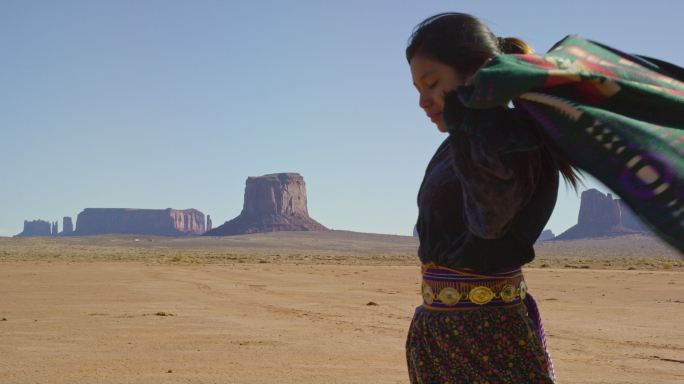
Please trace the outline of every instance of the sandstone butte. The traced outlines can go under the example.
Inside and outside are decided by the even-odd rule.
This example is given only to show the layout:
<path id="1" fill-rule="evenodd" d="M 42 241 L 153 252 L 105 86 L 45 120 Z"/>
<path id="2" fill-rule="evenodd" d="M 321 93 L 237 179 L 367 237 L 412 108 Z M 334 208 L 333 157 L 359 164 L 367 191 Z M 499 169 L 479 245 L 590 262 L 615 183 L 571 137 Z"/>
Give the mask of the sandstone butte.
<path id="1" fill-rule="evenodd" d="M 72 219 L 71 217 L 67 216 L 63 217 L 63 230 L 61 234 L 64 235 L 69 235 L 73 233 L 74 229 Z"/>
<path id="2" fill-rule="evenodd" d="M 608 236 L 617 236 L 626 234 L 643 233 L 651 233 L 638 218 L 625 204 L 621 199 L 614 199 L 610 193 L 605 194 L 595 189 L 590 189 L 582 192 L 581 197 L 580 209 L 577 224 L 567 230 L 561 234 L 554 238 L 554 240 L 564 240 Z"/>
<path id="3" fill-rule="evenodd" d="M 306 189 L 304 179 L 299 173 L 275 173 L 256 177 L 248 177 L 246 181 L 243 208 L 238 216 L 218 227 L 209 231 L 204 235 L 213 236 L 223 236 L 264 232 L 287 231 L 325 231 L 330 230 L 308 215 Z"/>
<path id="4" fill-rule="evenodd" d="M 205 214 L 195 209 L 176 210 L 171 208 L 163 209 L 138 209 L 116 208 L 87 208 L 78 214 L 74 235 L 123 234 L 142 234 L 167 236 L 200 235 L 205 232 Z"/>
<path id="5" fill-rule="evenodd" d="M 24 224 L 22 232 L 16 235 L 16 237 L 39 236 L 51 236 L 54 225 L 47 221 L 41 220 L 33 220 L 29 221 L 24 219 Z"/>

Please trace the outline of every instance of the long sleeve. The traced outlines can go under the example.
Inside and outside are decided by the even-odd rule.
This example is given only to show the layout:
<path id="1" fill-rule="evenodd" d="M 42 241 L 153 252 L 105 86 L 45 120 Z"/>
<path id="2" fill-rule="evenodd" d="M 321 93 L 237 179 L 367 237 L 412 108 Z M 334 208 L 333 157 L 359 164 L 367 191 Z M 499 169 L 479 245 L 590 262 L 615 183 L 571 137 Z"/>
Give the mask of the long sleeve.
<path id="1" fill-rule="evenodd" d="M 544 148 L 503 154 L 494 152 L 463 132 L 454 132 L 445 138 L 429 162 L 417 196 L 419 212 L 416 224 L 420 241 L 418 255 L 422 263 L 432 262 L 455 268 L 469 268 L 479 271 L 493 271 L 522 265 L 534 259 L 534 243 L 544 228 L 553 210 L 556 201 L 558 186 L 558 169 L 550 152 Z"/>
<path id="2" fill-rule="evenodd" d="M 500 238 L 505 234 L 515 217 L 527 203 L 534 192 L 538 181 L 541 167 L 541 140 L 534 132 L 525 116 L 505 107 L 500 107 L 483 110 L 465 108 L 458 98 L 455 91 L 445 97 L 444 117 L 450 133 L 449 144 L 453 160 L 453 169 L 461 185 L 464 203 L 464 221 L 468 230 L 478 237 L 488 239 Z"/>
<path id="3" fill-rule="evenodd" d="M 503 237 L 517 215 L 528 202 L 536 188 L 541 170 L 541 155 L 538 149 L 503 154 L 494 152 L 486 143 L 464 132 L 454 132 L 450 134 L 449 143 L 453 161 L 453 170 L 461 185 L 464 204 L 463 217 L 466 228 L 475 236 L 486 239 L 493 239 Z"/>
<path id="4" fill-rule="evenodd" d="M 429 162 L 417 196 L 419 214 L 416 224 L 420 241 L 418 255 L 422 263 L 431 262 L 456 268 L 467 268 L 485 272 L 520 266 L 534 259 L 534 243 L 548 221 L 556 202 L 559 176 L 558 168 L 550 150 L 543 143 L 544 138 L 528 120 L 528 116 L 521 110 L 502 107 L 485 110 L 473 110 L 460 105 L 452 106 L 445 100 L 444 117 L 449 133 Z"/>

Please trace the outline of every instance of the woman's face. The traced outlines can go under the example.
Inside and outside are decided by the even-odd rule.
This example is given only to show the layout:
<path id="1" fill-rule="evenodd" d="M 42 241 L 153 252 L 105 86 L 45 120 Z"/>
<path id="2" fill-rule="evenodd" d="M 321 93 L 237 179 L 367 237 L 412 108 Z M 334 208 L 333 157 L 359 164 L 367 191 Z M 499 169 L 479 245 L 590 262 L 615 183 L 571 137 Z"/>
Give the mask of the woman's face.
<path id="1" fill-rule="evenodd" d="M 447 128 L 444 123 L 442 116 L 442 112 L 444 107 L 444 95 L 460 86 L 465 84 L 465 79 L 454 69 L 447 65 L 423 55 L 417 55 L 410 60 L 410 66 L 413 83 L 419 93 L 419 105 L 441 132 L 447 132 Z"/>

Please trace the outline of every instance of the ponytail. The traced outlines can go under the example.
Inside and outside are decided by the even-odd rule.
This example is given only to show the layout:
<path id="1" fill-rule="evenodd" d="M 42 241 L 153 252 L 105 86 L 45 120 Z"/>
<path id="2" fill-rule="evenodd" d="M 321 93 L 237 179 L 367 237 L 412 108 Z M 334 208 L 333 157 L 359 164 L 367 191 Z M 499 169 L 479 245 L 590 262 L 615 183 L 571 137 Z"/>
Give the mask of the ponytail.
<path id="1" fill-rule="evenodd" d="M 498 37 L 497 40 L 499 49 L 501 53 L 508 54 L 533 54 L 535 53 L 533 48 L 523 40 L 513 37 L 505 37 L 507 38 Z"/>

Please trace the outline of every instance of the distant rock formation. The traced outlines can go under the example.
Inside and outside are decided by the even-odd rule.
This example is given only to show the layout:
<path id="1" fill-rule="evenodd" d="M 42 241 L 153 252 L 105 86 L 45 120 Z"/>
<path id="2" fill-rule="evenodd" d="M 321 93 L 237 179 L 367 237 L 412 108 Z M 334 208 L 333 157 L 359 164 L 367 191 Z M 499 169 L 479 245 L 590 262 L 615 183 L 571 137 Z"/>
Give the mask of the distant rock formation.
<path id="1" fill-rule="evenodd" d="M 74 229 L 72 219 L 71 217 L 63 217 L 63 226 L 62 224 L 63 229 L 61 234 L 64 235 L 69 235 L 73 233 Z"/>
<path id="2" fill-rule="evenodd" d="M 617 200 L 621 211 L 621 217 L 622 225 L 628 228 L 642 232 L 651 232 L 646 226 L 633 212 L 624 202 L 623 200 Z"/>
<path id="3" fill-rule="evenodd" d="M 58 222 L 57 221 L 53 221 L 51 225 L 51 235 L 54 236 L 58 236 L 59 234 L 58 226 Z"/>
<path id="4" fill-rule="evenodd" d="M 212 230 L 212 223 L 211 216 L 209 215 L 207 215 L 207 219 L 206 230 L 207 232 Z"/>
<path id="5" fill-rule="evenodd" d="M 590 237 L 613 236 L 635 233 L 649 233 L 647 229 L 620 199 L 613 199 L 612 194 L 605 194 L 595 189 L 590 189 L 582 192 L 578 223 L 555 238 L 557 240 L 577 239 Z"/>
<path id="6" fill-rule="evenodd" d="M 543 231 L 538 238 L 537 241 L 544 241 L 551 240 L 555 238 L 555 236 L 552 231 L 553 230 L 547 229 Z"/>
<path id="7" fill-rule="evenodd" d="M 413 232 L 413 237 L 419 237 L 419 234 L 417 229 L 417 225 L 415 224 L 414 223 Z"/>
<path id="8" fill-rule="evenodd" d="M 172 209 L 136 209 L 114 208 L 86 208 L 77 217 L 76 229 L 72 235 L 122 234 L 140 234 L 170 236 L 191 235 L 199 235 L 205 232 L 205 218 L 203 213 L 195 209 L 178 210 Z"/>
<path id="9" fill-rule="evenodd" d="M 209 236 L 221 236 L 264 232 L 287 231 L 328 231 L 326 227 L 309 217 L 307 206 L 307 198 L 304 178 L 298 173 L 278 173 L 255 177 L 247 177 L 242 212 L 238 216 L 205 234 Z"/>
<path id="10" fill-rule="evenodd" d="M 24 226 L 23 231 L 15 236 L 16 237 L 39 236 L 52 236 L 52 230 L 51 223 L 47 221 L 41 220 L 31 220 L 33 221 L 24 220 Z"/>

